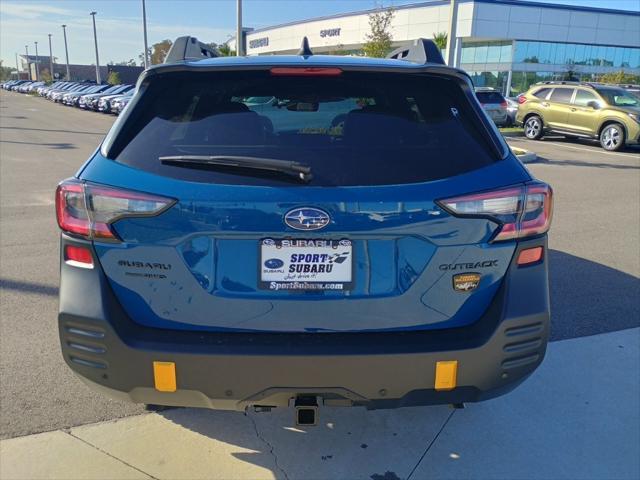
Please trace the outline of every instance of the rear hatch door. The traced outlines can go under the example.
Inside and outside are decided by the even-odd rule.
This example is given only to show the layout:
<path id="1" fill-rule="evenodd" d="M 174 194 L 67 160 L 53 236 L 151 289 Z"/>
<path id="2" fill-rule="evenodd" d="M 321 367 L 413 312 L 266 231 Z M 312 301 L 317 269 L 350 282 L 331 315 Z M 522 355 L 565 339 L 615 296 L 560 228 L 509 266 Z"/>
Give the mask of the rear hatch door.
<path id="1" fill-rule="evenodd" d="M 177 203 L 159 215 L 120 219 L 111 225 L 121 242 L 94 242 L 100 263 L 121 303 L 133 320 L 149 326 L 192 329 L 313 332 L 430 329 L 466 325 L 479 320 L 499 288 L 514 250 L 514 242 L 490 243 L 499 224 L 487 218 L 457 218 L 440 205 L 439 199 L 521 183 L 530 179 L 516 161 L 498 160 L 467 94 L 456 81 L 432 75 L 346 72 L 330 77 L 278 76 L 266 71 L 240 75 L 207 73 L 151 83 L 127 115 L 131 127 L 114 142 L 108 158 L 99 152 L 82 173 L 84 180 L 175 198 Z M 244 158 L 299 163 L 310 169 L 313 178 L 304 180 L 286 171 L 193 161 L 175 162 L 166 159 Z M 266 102 L 246 101 L 258 97 L 275 98 Z"/>

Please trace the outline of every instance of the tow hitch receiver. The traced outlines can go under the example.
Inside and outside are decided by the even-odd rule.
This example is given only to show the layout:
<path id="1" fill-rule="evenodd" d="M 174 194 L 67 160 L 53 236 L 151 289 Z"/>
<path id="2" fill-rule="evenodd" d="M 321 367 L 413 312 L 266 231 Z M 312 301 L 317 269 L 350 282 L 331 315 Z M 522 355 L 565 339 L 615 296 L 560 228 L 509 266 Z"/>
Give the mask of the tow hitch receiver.
<path id="1" fill-rule="evenodd" d="M 318 406 L 317 397 L 313 396 L 300 396 L 296 397 L 294 405 L 295 409 L 295 422 L 297 426 L 316 426 L 318 418 Z"/>

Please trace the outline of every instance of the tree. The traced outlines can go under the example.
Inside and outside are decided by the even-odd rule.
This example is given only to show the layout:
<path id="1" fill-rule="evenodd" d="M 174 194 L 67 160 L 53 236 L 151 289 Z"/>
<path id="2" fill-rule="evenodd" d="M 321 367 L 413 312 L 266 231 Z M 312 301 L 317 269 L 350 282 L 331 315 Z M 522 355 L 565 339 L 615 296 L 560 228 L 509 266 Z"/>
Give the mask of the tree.
<path id="1" fill-rule="evenodd" d="M 50 72 L 49 69 L 45 68 L 40 73 L 40 80 L 45 82 L 46 84 L 50 84 L 52 81 L 52 77 Z"/>
<path id="2" fill-rule="evenodd" d="M 115 71 L 110 71 L 108 76 L 107 83 L 111 85 L 118 85 L 122 83 L 119 73 Z"/>
<path id="3" fill-rule="evenodd" d="M 230 48 L 230 46 L 226 43 L 222 43 L 224 44 L 217 45 L 217 49 L 220 55 L 223 56 L 235 56 L 236 52 Z"/>
<path id="4" fill-rule="evenodd" d="M 140 66 L 144 66 L 144 52 L 141 52 L 138 56 L 139 64 Z M 147 50 L 147 53 L 149 58 L 151 57 L 152 49 L 150 46 Z"/>
<path id="5" fill-rule="evenodd" d="M 443 50 L 447 48 L 448 34 L 445 32 L 440 32 L 438 33 L 434 33 L 433 36 L 433 40 L 439 50 Z"/>
<path id="6" fill-rule="evenodd" d="M 337 44 L 333 49 L 325 53 L 328 55 L 344 56 L 349 54 L 350 52 L 349 51 L 344 49 L 344 45 L 342 44 Z"/>
<path id="7" fill-rule="evenodd" d="M 13 70 L 12 68 L 2 66 L 3 62 L 4 61 L 0 60 L 0 81 L 5 81 L 9 79 Z"/>
<path id="8" fill-rule="evenodd" d="M 150 64 L 154 65 L 163 63 L 172 45 L 172 41 L 168 39 L 165 39 L 160 42 L 153 44 L 151 48 L 152 52 L 151 51 Z"/>
<path id="9" fill-rule="evenodd" d="M 571 61 L 570 61 L 565 64 L 565 71 L 564 75 L 563 80 L 568 81 L 577 81 L 579 80 L 577 74 L 577 68 L 575 63 Z"/>
<path id="10" fill-rule="evenodd" d="M 621 71 L 604 74 L 600 77 L 599 81 L 603 83 L 610 84 L 634 84 L 640 82 L 640 76 L 639 76 L 624 72 L 624 70 L 619 70 Z"/>
<path id="11" fill-rule="evenodd" d="M 370 33 L 366 34 L 366 41 L 362 48 L 365 56 L 371 57 L 384 58 L 392 49 L 392 36 L 390 31 L 391 25 L 395 12 L 392 8 L 387 9 L 381 9 L 369 14 Z"/>

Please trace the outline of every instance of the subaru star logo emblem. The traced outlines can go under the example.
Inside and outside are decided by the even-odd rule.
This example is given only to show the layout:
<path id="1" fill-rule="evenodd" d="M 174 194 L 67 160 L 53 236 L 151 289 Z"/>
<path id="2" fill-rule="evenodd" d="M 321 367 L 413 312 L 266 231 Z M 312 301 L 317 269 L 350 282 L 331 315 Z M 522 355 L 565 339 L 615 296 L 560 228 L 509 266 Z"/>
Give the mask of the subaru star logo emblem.
<path id="1" fill-rule="evenodd" d="M 330 221 L 329 215 L 325 212 L 319 209 L 307 207 L 293 209 L 286 213 L 284 217 L 284 222 L 293 229 L 307 231 L 320 229 L 326 226 Z"/>

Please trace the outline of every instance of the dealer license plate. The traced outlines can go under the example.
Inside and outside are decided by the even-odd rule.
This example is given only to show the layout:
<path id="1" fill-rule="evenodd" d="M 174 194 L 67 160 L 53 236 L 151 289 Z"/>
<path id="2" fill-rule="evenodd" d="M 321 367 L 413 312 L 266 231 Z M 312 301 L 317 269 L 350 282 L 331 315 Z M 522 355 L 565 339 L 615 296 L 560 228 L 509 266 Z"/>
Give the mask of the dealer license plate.
<path id="1" fill-rule="evenodd" d="M 345 239 L 334 240 L 324 239 L 275 239 L 267 238 L 260 241 L 260 268 L 259 285 L 260 289 L 277 290 L 335 290 L 342 291 L 351 289 L 353 284 L 353 254 L 352 241 Z"/>

